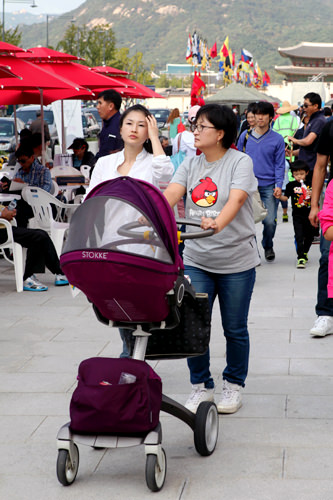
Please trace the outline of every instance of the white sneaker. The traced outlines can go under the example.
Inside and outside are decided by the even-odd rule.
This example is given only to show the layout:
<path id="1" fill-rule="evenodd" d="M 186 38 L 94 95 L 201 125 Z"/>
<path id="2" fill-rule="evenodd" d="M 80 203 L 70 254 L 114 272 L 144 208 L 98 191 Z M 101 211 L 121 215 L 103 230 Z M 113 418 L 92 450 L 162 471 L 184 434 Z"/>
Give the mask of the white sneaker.
<path id="1" fill-rule="evenodd" d="M 310 329 L 310 334 L 313 336 L 318 336 L 323 337 L 329 334 L 333 334 L 333 317 L 331 316 L 318 316 L 311 330 Z"/>
<path id="2" fill-rule="evenodd" d="M 231 383 L 224 379 L 223 383 L 221 399 L 217 405 L 218 413 L 235 413 L 242 405 L 242 399 L 240 391 L 241 387 L 240 385 Z"/>
<path id="3" fill-rule="evenodd" d="M 197 409 L 201 402 L 206 401 L 214 401 L 214 389 L 208 389 L 204 387 L 204 383 L 196 384 L 192 385 L 192 391 L 188 399 L 185 404 L 185 407 L 192 412 L 196 413 Z"/>

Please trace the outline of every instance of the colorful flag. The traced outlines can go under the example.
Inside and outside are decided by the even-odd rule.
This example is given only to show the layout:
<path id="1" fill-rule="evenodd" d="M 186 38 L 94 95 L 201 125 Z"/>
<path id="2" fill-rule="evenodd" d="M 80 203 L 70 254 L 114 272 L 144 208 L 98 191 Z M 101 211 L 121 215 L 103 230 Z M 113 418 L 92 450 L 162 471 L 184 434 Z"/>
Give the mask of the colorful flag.
<path id="1" fill-rule="evenodd" d="M 272 83 L 271 82 L 270 78 L 267 72 L 265 70 L 264 74 L 263 81 L 267 83 L 268 84 Z"/>
<path id="2" fill-rule="evenodd" d="M 222 60 L 228 56 L 229 54 L 229 37 L 227 36 L 220 50 L 219 56 L 220 54 L 220 59 Z"/>
<path id="3" fill-rule="evenodd" d="M 246 63 L 250 64 L 251 63 L 253 59 L 253 55 L 248 51 L 246 49 L 242 49 L 241 52 L 241 60 Z"/>
<path id="4" fill-rule="evenodd" d="M 192 62 L 192 39 L 191 34 L 189 34 L 187 46 L 186 55 L 186 60 L 190 65 Z"/>
<path id="5" fill-rule="evenodd" d="M 216 41 L 212 47 L 211 46 L 210 53 L 210 57 L 213 58 L 217 57 L 217 46 Z"/>

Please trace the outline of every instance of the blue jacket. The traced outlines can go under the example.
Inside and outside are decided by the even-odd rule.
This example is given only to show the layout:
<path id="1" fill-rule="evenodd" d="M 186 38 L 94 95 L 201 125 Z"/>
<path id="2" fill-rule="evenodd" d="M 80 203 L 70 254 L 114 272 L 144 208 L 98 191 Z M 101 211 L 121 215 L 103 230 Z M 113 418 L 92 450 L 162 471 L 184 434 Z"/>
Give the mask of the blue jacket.
<path id="1" fill-rule="evenodd" d="M 277 187 L 282 188 L 285 171 L 285 144 L 282 136 L 270 129 L 259 138 L 255 138 L 250 132 L 246 143 L 244 152 L 250 156 L 253 162 L 254 173 L 258 181 L 258 186 L 265 186 L 273 184 Z M 240 151 L 243 151 L 245 137 L 248 131 L 244 131 L 238 140 L 237 147 Z"/>

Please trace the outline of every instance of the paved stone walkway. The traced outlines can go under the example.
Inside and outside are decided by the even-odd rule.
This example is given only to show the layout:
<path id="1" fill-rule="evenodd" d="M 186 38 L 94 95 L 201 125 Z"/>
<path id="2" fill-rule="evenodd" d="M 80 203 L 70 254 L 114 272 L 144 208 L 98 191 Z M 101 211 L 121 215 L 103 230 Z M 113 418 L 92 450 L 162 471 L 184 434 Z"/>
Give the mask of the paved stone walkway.
<path id="1" fill-rule="evenodd" d="M 331 500 L 333 493 L 333 336 L 313 339 L 308 334 L 315 318 L 314 307 L 316 298 L 319 245 L 311 247 L 308 269 L 297 271 L 292 226 L 290 222 L 278 225 L 275 248 L 277 257 L 274 264 L 263 263 L 257 270 L 257 278 L 249 319 L 251 342 L 250 368 L 243 399 L 243 407 L 234 415 L 220 417 L 220 431 L 217 449 L 211 457 L 203 458 L 195 452 L 192 432 L 186 425 L 172 417 L 162 414 L 163 442 L 168 462 L 168 472 L 163 490 L 155 495 L 161 500 L 198 500 L 215 498 L 221 500 Z M 70 396 L 76 384 L 77 367 L 81 360 L 93 356 L 118 356 L 121 346 L 118 332 L 97 322 L 90 306 L 82 294 L 72 300 L 69 290 L 52 286 L 53 277 L 47 273 L 45 280 L 50 286 L 48 293 L 15 293 L 14 273 L 8 264 L 0 259 L 0 305 L 1 311 L 0 334 L 0 498 L 4 500 L 73 500 L 108 499 L 145 500 L 153 495 L 147 488 L 144 475 L 145 460 L 143 447 L 120 450 L 95 450 L 81 445 L 79 475 L 72 486 L 65 488 L 58 483 L 55 472 L 56 456 L 56 437 L 58 430 L 68 419 Z M 183 403 L 189 392 L 188 374 L 185 360 L 157 362 L 153 364 L 163 380 L 164 392 Z M 221 388 L 221 372 L 225 363 L 225 348 L 218 311 L 215 307 L 213 317 L 212 340 L 212 369 L 219 392 Z"/>

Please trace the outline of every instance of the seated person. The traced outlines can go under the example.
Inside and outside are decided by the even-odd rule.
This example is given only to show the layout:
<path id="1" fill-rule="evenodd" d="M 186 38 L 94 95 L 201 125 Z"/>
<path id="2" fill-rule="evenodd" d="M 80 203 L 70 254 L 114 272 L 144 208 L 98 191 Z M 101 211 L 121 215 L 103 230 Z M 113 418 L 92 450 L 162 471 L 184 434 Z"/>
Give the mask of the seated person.
<path id="1" fill-rule="evenodd" d="M 161 143 L 163 149 L 167 157 L 172 155 L 172 145 L 169 145 L 169 141 L 167 137 L 165 136 L 159 136 L 159 139 Z"/>
<path id="2" fill-rule="evenodd" d="M 27 144 L 31 146 L 33 150 L 35 158 L 40 164 L 44 164 L 42 162 L 42 135 L 39 133 L 34 133 L 29 137 L 25 136 L 21 139 L 21 143 Z M 45 166 L 48 168 L 52 168 L 53 164 L 46 153 L 47 150 L 45 150 Z"/>
<path id="3" fill-rule="evenodd" d="M 50 172 L 48 168 L 40 164 L 38 160 L 35 157 L 33 147 L 25 141 L 24 141 L 15 152 L 16 157 L 21 166 L 18 171 L 14 181 L 24 183 L 41 188 L 50 193 L 52 186 L 52 181 Z"/>
<path id="4" fill-rule="evenodd" d="M 30 229 L 12 226 L 12 229 L 14 241 L 27 249 L 27 255 L 24 275 L 23 278 L 24 281 L 23 286 L 24 291 L 46 291 L 48 287 L 44 285 L 36 278 L 35 273 L 45 273 L 45 265 L 55 276 L 55 286 L 61 286 L 68 285 L 68 281 L 65 275 L 63 275 L 55 248 L 52 241 L 49 236 L 45 231 L 38 229 Z M 6 207 L 0 205 L 0 217 L 10 221 L 16 216 L 16 210 L 10 210 Z M 6 242 L 7 237 L 7 230 L 0 224 L 0 243 Z"/>
<path id="5" fill-rule="evenodd" d="M 73 150 L 72 160 L 73 162 L 73 167 L 80 170 L 81 165 L 87 165 L 91 167 L 90 173 L 90 177 L 95 163 L 95 157 L 92 152 L 88 151 L 89 147 L 88 143 L 85 139 L 81 138 L 75 138 L 72 144 L 67 148 Z"/>
<path id="6" fill-rule="evenodd" d="M 44 189 L 45 191 L 50 192 L 52 187 L 52 182 L 50 170 L 39 163 L 39 161 L 35 158 L 32 146 L 25 141 L 24 140 L 15 153 L 16 157 L 21 166 L 18 171 L 15 178 L 13 180 L 19 183 L 26 184 Z M 21 198 L 17 203 L 17 212 L 16 219 L 18 227 L 27 227 L 29 219 L 33 217 L 33 213 L 31 207 Z"/>
<path id="7" fill-rule="evenodd" d="M 19 143 L 17 146 L 18 148 L 20 144 L 21 144 L 23 140 L 27 140 L 31 139 L 32 133 L 29 129 L 25 128 L 19 132 Z M 10 153 L 10 154 L 8 162 L 8 166 L 14 166 L 17 164 L 17 160 L 15 155 L 15 151 L 14 151 Z"/>

